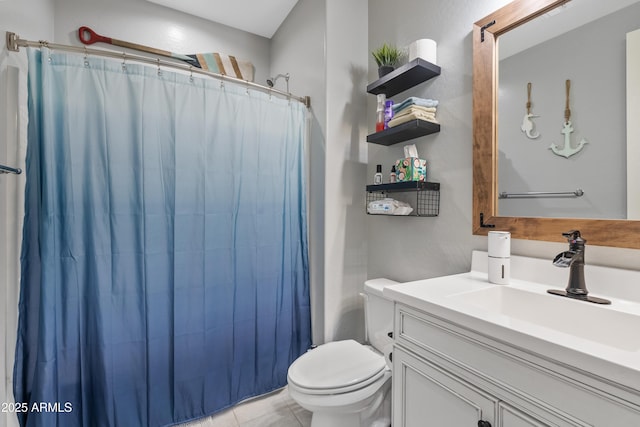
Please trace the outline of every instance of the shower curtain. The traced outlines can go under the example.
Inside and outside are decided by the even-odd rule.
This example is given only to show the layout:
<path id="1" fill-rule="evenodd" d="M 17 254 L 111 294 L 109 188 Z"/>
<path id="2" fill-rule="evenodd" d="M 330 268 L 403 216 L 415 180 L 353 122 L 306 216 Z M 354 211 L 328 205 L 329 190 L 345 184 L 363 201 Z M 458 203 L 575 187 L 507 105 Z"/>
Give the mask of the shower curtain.
<path id="1" fill-rule="evenodd" d="M 22 426 L 165 426 L 208 415 L 243 399 L 284 386 L 289 364 L 310 346 L 310 322 L 304 160 L 305 108 L 298 102 L 280 99 L 237 85 L 119 61 L 54 52 L 29 48 L 29 139 L 26 170 L 27 179 L 18 336 L 13 387 Z"/>

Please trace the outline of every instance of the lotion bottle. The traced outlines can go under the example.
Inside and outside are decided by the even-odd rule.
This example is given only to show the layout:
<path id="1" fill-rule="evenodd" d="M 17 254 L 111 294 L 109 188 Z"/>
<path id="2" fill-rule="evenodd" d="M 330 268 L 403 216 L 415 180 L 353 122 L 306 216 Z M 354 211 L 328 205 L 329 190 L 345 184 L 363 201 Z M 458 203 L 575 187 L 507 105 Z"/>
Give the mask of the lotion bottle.
<path id="1" fill-rule="evenodd" d="M 397 181 L 397 175 L 395 165 L 393 165 L 390 172 L 389 181 L 391 183 L 396 183 Z"/>
<path id="2" fill-rule="evenodd" d="M 378 164 L 376 167 L 376 172 L 374 176 L 374 184 L 377 185 L 382 184 L 382 165 Z"/>

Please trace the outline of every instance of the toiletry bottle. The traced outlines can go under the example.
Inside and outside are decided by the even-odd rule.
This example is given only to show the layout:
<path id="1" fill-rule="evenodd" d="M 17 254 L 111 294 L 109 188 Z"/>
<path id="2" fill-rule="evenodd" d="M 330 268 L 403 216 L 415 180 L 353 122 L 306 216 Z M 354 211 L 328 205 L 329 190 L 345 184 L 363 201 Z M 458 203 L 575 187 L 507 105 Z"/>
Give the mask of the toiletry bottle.
<path id="1" fill-rule="evenodd" d="M 376 123 L 376 133 L 385 129 L 385 106 L 386 94 L 378 94 L 377 97 Z"/>
<path id="2" fill-rule="evenodd" d="M 394 103 L 392 100 L 388 100 L 385 102 L 384 117 L 384 128 L 387 129 L 389 128 L 388 123 L 393 117 L 393 107 Z"/>
<path id="3" fill-rule="evenodd" d="M 390 172 L 389 181 L 390 183 L 394 183 L 397 182 L 397 175 L 395 165 L 393 165 Z"/>
<path id="4" fill-rule="evenodd" d="M 376 172 L 374 176 L 374 184 L 377 185 L 382 184 L 382 165 L 378 164 L 376 168 Z"/>

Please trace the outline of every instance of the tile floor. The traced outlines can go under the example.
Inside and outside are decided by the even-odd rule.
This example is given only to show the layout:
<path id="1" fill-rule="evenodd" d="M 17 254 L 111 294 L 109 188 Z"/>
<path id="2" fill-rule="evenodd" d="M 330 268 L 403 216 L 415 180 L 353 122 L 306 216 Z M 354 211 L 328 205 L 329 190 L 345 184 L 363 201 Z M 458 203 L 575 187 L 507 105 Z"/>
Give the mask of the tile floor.
<path id="1" fill-rule="evenodd" d="M 311 413 L 297 405 L 289 396 L 286 387 L 267 395 L 247 400 L 223 412 L 207 418 L 180 425 L 179 427 L 310 427 L 311 421 Z"/>

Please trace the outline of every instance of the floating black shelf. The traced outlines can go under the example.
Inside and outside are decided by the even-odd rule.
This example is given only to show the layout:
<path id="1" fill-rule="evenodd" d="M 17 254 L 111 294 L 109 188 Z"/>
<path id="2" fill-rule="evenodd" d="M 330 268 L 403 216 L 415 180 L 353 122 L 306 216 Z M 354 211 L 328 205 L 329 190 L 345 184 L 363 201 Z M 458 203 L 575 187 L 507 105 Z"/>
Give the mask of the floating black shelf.
<path id="1" fill-rule="evenodd" d="M 405 193 L 404 196 L 394 196 L 397 200 L 401 200 L 410 204 L 414 209 L 410 215 L 396 215 L 372 214 L 375 216 L 411 216 L 434 217 L 439 215 L 440 195 L 440 183 L 419 181 L 410 181 L 366 186 L 367 193 L 366 202 L 367 204 L 381 200 L 387 197 L 389 193 Z"/>
<path id="2" fill-rule="evenodd" d="M 384 184 L 370 185 L 365 186 L 368 192 L 380 192 L 384 191 L 389 192 L 416 191 L 430 190 L 431 191 L 440 191 L 440 183 L 423 181 L 406 181 L 404 182 L 388 183 Z"/>
<path id="3" fill-rule="evenodd" d="M 400 142 L 431 134 L 436 133 L 440 131 L 440 125 L 432 122 L 416 119 L 367 136 L 367 142 L 388 146 Z"/>
<path id="4" fill-rule="evenodd" d="M 389 98 L 410 88 L 441 74 L 441 67 L 419 58 L 418 58 L 406 64 L 405 64 L 379 79 L 373 82 L 367 86 L 367 92 L 375 95 L 384 93 L 388 99 Z"/>

